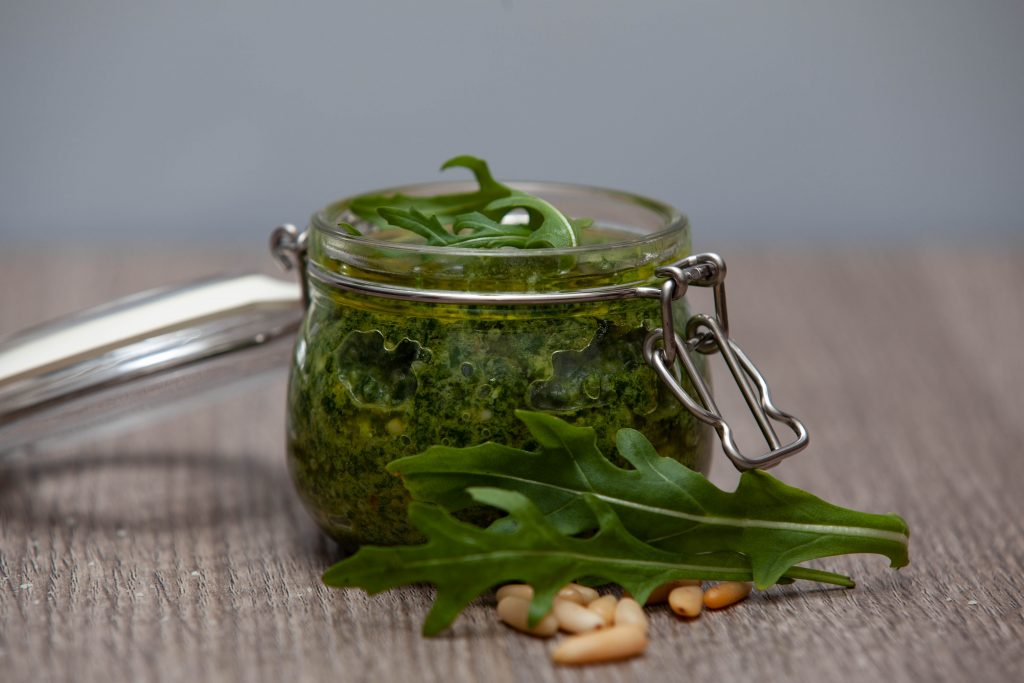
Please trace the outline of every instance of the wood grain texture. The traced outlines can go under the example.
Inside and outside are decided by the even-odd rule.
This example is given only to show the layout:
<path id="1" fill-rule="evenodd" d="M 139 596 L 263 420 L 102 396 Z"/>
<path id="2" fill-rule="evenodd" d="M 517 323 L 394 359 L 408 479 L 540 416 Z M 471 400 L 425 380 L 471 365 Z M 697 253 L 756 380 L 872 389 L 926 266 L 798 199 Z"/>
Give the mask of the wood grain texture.
<path id="1" fill-rule="evenodd" d="M 1020 491 L 1024 477 L 1024 250 L 892 249 L 888 250 L 778 251 L 726 250 L 734 334 L 772 381 L 778 404 L 807 419 L 812 449 L 779 468 L 780 477 L 842 505 L 904 514 L 912 528 L 912 566 L 895 573 L 874 557 L 836 558 L 819 566 L 854 574 L 860 587 L 850 591 L 799 585 L 769 590 L 736 607 L 683 624 L 664 609 L 654 610 L 650 651 L 635 661 L 576 670 L 554 668 L 547 659 L 552 643 L 514 634 L 494 620 L 490 600 L 483 597 L 442 636 L 424 640 L 418 631 L 432 595 L 428 588 L 410 588 L 375 596 L 324 589 L 318 576 L 337 556 L 307 517 L 289 483 L 283 456 L 283 380 L 115 437 L 88 440 L 0 466 L 0 679 L 6 682 L 67 681 L 577 681 L 688 680 L 901 681 L 1024 681 L 1024 496 Z M 175 251 L 134 254 L 128 259 L 93 252 L 56 258 L 0 251 L 0 334 L 131 291 L 221 271 L 221 263 L 268 271 L 264 255 Z M 740 407 L 718 372 L 723 408 L 738 416 Z M 736 477 L 719 456 L 713 478 L 726 485 Z"/>

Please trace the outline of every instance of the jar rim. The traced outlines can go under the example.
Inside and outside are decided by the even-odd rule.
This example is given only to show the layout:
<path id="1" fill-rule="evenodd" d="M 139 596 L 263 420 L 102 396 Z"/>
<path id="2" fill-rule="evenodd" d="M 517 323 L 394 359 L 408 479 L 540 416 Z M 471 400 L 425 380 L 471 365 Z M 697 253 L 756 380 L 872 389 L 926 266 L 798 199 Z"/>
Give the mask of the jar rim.
<path id="1" fill-rule="evenodd" d="M 395 239 L 374 239 L 374 226 L 366 231 L 371 235 L 351 235 L 337 224 L 356 220 L 348 207 L 355 197 L 338 200 L 313 215 L 306 244 L 309 275 L 323 274 L 321 285 L 335 278 L 331 273 L 345 279 L 418 291 L 477 292 L 543 292 L 637 286 L 654 279 L 656 268 L 678 260 L 691 253 L 689 223 L 684 214 L 666 204 L 626 192 L 566 183 L 520 182 L 509 185 L 543 198 L 569 215 L 594 219 L 594 226 L 586 229 L 603 240 L 568 248 L 506 248 L 492 249 L 438 246 L 403 241 L 404 235 L 388 231 Z M 475 183 L 443 181 L 390 188 L 379 192 L 427 195 L 475 190 Z"/>
<path id="2" fill-rule="evenodd" d="M 566 192 L 605 198 L 643 209 L 661 218 L 661 228 L 644 234 L 637 234 L 637 238 L 579 245 L 571 247 L 549 247 L 525 249 L 507 248 L 470 248 L 398 242 L 386 239 L 375 239 L 367 234 L 353 235 L 338 226 L 338 219 L 359 195 L 348 196 L 331 203 L 314 213 L 309 221 L 310 228 L 340 243 L 384 248 L 399 253 L 405 251 L 423 254 L 496 258 L 522 258 L 525 252 L 541 256 L 577 255 L 628 246 L 633 247 L 656 242 L 677 233 L 686 233 L 689 228 L 689 218 L 672 205 L 641 195 L 626 191 L 584 184 L 550 181 L 502 181 L 510 187 L 542 196 L 546 193 Z M 372 194 L 431 194 L 443 192 L 471 191 L 477 186 L 471 181 L 449 181 L 443 180 L 401 185 L 375 190 Z"/>

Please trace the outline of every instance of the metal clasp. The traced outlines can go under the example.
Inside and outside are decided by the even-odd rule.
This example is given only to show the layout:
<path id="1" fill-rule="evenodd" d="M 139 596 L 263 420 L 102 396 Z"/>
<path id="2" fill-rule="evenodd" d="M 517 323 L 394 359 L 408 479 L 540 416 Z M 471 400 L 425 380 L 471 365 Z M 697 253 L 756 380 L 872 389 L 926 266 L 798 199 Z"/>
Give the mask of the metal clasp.
<path id="1" fill-rule="evenodd" d="M 652 330 L 645 339 L 644 357 L 675 397 L 699 420 L 714 427 L 721 440 L 725 454 L 738 470 L 765 469 L 806 448 L 809 434 L 801 421 L 775 407 L 766 381 L 758 369 L 729 335 L 724 282 L 726 272 L 724 260 L 716 254 L 707 253 L 692 256 L 656 270 L 656 275 L 666 278 L 659 288 L 642 288 L 639 295 L 661 299 L 662 327 Z M 721 414 L 706 383 L 689 355 L 692 350 L 709 355 L 720 351 L 770 449 L 767 454 L 754 458 L 747 457 L 737 447 L 730 427 Z M 684 339 L 676 332 L 671 304 L 682 297 L 690 285 L 713 288 L 715 315 L 695 314 L 686 323 Z M 791 429 L 796 438 L 783 446 L 775 431 L 773 421 L 784 424 Z M 688 394 L 681 384 L 677 366 L 682 368 L 697 394 L 696 399 Z"/>
<path id="2" fill-rule="evenodd" d="M 283 269 L 289 272 L 296 269 L 300 283 L 304 306 L 308 309 L 310 301 L 309 285 L 307 275 L 307 231 L 300 232 L 293 224 L 284 224 L 277 227 L 272 231 L 269 242 L 269 248 L 272 255 Z"/>

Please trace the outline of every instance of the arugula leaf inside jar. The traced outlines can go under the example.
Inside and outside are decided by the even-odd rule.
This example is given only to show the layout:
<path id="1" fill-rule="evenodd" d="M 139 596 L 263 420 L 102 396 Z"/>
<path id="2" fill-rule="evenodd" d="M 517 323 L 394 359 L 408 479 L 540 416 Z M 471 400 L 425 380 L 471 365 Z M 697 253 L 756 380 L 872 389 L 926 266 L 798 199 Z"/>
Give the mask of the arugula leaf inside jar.
<path id="1" fill-rule="evenodd" d="M 512 188 L 493 179 L 486 161 L 467 155 L 451 158 L 441 166 L 442 170 L 461 166 L 472 171 L 480 188 L 474 192 L 421 196 L 392 193 L 364 195 L 353 200 L 349 208 L 354 215 L 381 228 L 394 227 L 422 236 L 428 245 L 484 249 L 507 248 L 566 248 L 580 245 L 581 231 L 594 223 L 590 218 L 570 218 L 544 199 Z M 339 221 L 337 225 L 353 235 L 363 234 L 349 222 Z"/>

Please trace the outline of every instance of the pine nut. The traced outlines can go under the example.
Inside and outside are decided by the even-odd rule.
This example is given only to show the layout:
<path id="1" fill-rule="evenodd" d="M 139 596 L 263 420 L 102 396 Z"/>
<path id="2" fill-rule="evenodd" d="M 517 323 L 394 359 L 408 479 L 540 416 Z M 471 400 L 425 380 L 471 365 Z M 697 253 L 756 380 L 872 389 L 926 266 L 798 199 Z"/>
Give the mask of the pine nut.
<path id="1" fill-rule="evenodd" d="M 532 600 L 533 594 L 533 588 L 527 584 L 507 584 L 497 589 L 496 594 L 496 601 L 500 603 L 504 598 L 512 596 L 518 597 L 527 601 Z"/>
<path id="2" fill-rule="evenodd" d="M 497 589 L 496 594 L 496 601 L 499 602 L 506 597 L 512 596 L 519 597 L 528 601 L 532 600 L 534 593 L 533 587 L 527 584 L 507 584 Z M 564 599 L 583 605 L 587 602 L 585 594 L 577 589 L 582 587 L 578 587 L 571 583 L 559 590 L 558 597 Z"/>
<path id="3" fill-rule="evenodd" d="M 669 595 L 673 589 L 682 586 L 701 586 L 700 580 L 675 580 L 663 584 L 654 589 L 645 601 L 645 605 L 661 604 L 667 601 Z"/>
<path id="4" fill-rule="evenodd" d="M 528 614 L 530 602 L 520 597 L 514 596 L 504 597 L 498 604 L 497 611 L 500 619 L 510 626 L 522 632 L 541 637 L 550 637 L 558 631 L 558 622 L 553 613 L 548 612 L 532 629 L 528 625 Z"/>
<path id="5" fill-rule="evenodd" d="M 647 636 L 644 630 L 636 625 L 626 624 L 565 638 L 552 654 L 552 658 L 555 663 L 561 664 L 578 665 L 623 659 L 640 654 L 647 648 Z"/>
<path id="6" fill-rule="evenodd" d="M 571 583 L 560 589 L 557 598 L 564 600 L 569 601 L 581 606 L 585 606 L 587 602 L 585 595 L 580 591 L 576 584 Z"/>
<path id="7" fill-rule="evenodd" d="M 750 593 L 752 589 L 752 583 L 748 582 L 734 582 L 730 581 L 720 583 L 708 589 L 704 595 L 704 605 L 710 609 L 720 609 L 736 603 L 746 598 Z"/>
<path id="8" fill-rule="evenodd" d="M 582 604 L 588 605 L 591 602 L 599 597 L 599 593 L 593 588 L 575 583 L 571 583 L 566 586 L 576 591 L 582 596 L 584 601 Z"/>
<path id="9" fill-rule="evenodd" d="M 614 618 L 615 625 L 634 625 L 642 628 L 646 634 L 648 627 L 648 620 L 643 608 L 634 600 L 628 597 L 624 597 L 617 602 Z"/>
<path id="10" fill-rule="evenodd" d="M 589 603 L 587 608 L 600 616 L 606 625 L 610 625 L 614 623 L 615 612 L 617 601 L 615 595 L 604 595 Z"/>
<path id="11" fill-rule="evenodd" d="M 699 616 L 703 607 L 705 596 L 703 590 L 698 586 L 680 586 L 673 589 L 668 596 L 668 603 L 673 612 L 681 616 L 692 618 Z"/>
<path id="12" fill-rule="evenodd" d="M 554 602 L 553 612 L 558 622 L 558 626 L 564 631 L 571 633 L 584 633 L 605 626 L 605 623 L 601 616 L 578 603 L 558 598 Z"/>

